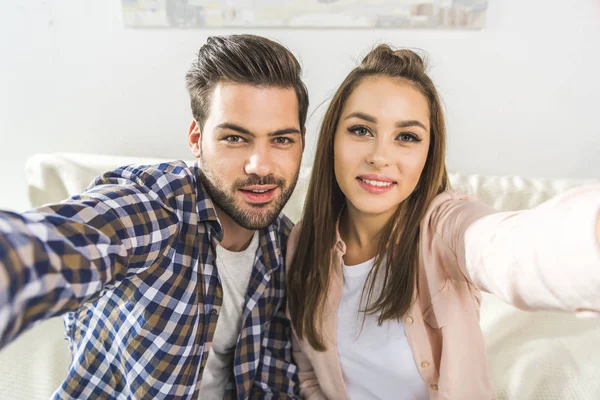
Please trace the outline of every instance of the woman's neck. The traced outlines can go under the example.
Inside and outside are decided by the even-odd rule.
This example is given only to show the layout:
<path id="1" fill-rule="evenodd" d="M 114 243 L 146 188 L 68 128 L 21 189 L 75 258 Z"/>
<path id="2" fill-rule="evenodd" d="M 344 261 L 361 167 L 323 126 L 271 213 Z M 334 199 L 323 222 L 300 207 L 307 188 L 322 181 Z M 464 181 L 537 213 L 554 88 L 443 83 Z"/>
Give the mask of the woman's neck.
<path id="1" fill-rule="evenodd" d="M 380 235 L 393 213 L 377 214 L 367 214 L 359 211 L 351 205 L 349 203 L 341 214 L 339 227 L 341 236 L 346 245 L 346 253 L 343 258 L 346 265 L 354 265 L 359 264 L 375 257 L 380 243 Z"/>

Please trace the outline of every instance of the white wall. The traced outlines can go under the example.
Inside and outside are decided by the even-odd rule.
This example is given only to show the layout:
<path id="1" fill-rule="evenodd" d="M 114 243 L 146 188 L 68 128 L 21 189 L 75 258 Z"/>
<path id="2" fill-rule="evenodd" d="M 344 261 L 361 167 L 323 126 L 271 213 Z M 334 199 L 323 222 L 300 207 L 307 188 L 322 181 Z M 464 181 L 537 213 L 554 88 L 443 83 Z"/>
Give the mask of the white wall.
<path id="1" fill-rule="evenodd" d="M 328 100 L 342 78 L 374 43 L 384 41 L 397 46 L 418 47 L 430 52 L 432 63 L 431 75 L 437 83 L 448 110 L 449 142 L 448 165 L 451 171 L 491 174 L 520 174 L 531 177 L 600 178 L 600 2 L 596 0 L 561 1 L 490 0 L 487 27 L 481 31 L 376 30 L 283 30 L 279 29 L 227 30 L 139 30 L 123 29 L 118 0 L 2 0 L 0 6 L 0 208 L 26 209 L 25 159 L 36 152 L 90 152 L 177 158 L 190 158 L 186 142 L 187 127 L 191 117 L 183 77 L 196 52 L 209 35 L 242 32 L 256 33 L 282 41 L 302 60 L 314 114 L 308 123 L 308 145 L 304 163 L 312 161 L 317 129 Z"/>

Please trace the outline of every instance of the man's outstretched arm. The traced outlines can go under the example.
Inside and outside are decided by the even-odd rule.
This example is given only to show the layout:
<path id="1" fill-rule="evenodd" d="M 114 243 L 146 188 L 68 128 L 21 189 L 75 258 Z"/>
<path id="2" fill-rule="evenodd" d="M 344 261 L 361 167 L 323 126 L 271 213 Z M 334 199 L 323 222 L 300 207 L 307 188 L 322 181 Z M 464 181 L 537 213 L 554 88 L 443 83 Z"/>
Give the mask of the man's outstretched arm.
<path id="1" fill-rule="evenodd" d="M 174 212 L 149 189 L 144 184 L 134 168 L 122 168 L 106 174 L 97 180 L 89 190 L 64 202 L 47 206 L 25 213 L 0 212 L 0 349 L 36 322 L 76 309 L 83 303 L 97 297 L 106 286 L 121 279 L 127 274 L 147 267 L 161 255 L 178 230 L 178 222 Z"/>

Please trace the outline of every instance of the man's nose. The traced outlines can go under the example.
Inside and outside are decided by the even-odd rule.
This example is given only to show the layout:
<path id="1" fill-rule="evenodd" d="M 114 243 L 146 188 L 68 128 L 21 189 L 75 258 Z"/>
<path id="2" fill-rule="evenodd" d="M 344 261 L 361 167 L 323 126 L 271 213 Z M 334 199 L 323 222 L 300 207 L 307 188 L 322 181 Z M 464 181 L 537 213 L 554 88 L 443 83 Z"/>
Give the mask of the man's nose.
<path id="1" fill-rule="evenodd" d="M 274 173 L 274 164 L 275 160 L 271 159 L 274 155 L 270 153 L 267 149 L 261 148 L 255 148 L 255 149 L 250 156 L 245 165 L 245 171 L 248 176 L 254 174 L 262 177 L 267 176 Z"/>

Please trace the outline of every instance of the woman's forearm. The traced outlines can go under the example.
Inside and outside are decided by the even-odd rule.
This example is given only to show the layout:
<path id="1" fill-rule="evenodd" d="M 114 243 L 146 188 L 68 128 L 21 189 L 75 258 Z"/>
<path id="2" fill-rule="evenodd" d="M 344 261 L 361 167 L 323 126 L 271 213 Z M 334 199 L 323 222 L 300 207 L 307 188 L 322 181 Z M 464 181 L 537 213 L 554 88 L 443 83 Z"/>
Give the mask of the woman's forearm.
<path id="1" fill-rule="evenodd" d="M 473 222 L 465 232 L 465 269 L 474 283 L 508 303 L 527 310 L 550 309 L 572 311 L 583 309 L 600 313 L 600 271 L 597 266 L 600 261 L 599 243 L 600 239 L 600 185 L 588 185 L 571 189 L 532 209 L 516 212 L 503 212 L 487 215 Z"/>

